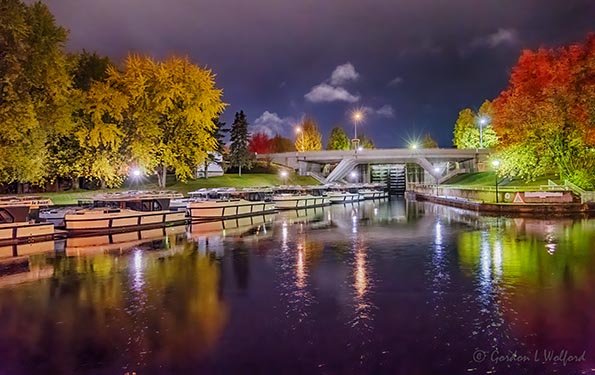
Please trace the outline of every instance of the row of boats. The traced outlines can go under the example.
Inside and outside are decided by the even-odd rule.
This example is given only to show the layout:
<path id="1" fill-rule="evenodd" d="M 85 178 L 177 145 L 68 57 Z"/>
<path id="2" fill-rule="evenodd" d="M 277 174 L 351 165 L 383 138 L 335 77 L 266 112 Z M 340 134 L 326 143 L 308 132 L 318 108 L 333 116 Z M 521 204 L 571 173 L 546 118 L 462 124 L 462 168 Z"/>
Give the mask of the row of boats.
<path id="1" fill-rule="evenodd" d="M 282 186 L 270 188 L 235 189 L 231 188 L 203 189 L 189 193 L 188 198 L 177 192 L 158 192 L 132 191 L 97 195 L 86 201 L 80 201 L 78 206 L 62 207 L 52 207 L 51 200 L 38 197 L 8 197 L 0 198 L 0 243 L 10 243 L 48 239 L 58 235 L 66 237 L 99 233 L 110 233 L 183 224 L 189 221 L 221 220 L 269 214 L 281 210 L 310 208 L 336 204 L 353 203 L 368 199 L 381 199 L 389 196 L 383 185 L 373 184 L 310 186 Z"/>

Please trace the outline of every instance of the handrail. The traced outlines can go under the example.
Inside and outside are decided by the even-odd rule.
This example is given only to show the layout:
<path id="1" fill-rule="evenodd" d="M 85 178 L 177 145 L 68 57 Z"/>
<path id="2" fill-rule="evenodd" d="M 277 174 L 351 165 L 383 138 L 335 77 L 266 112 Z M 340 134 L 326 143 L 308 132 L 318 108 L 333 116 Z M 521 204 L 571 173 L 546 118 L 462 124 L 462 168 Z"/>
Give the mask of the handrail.
<path id="1" fill-rule="evenodd" d="M 567 180 L 564 181 L 565 186 L 569 187 L 575 193 L 580 195 L 586 192 L 586 191 L 573 183 Z"/>

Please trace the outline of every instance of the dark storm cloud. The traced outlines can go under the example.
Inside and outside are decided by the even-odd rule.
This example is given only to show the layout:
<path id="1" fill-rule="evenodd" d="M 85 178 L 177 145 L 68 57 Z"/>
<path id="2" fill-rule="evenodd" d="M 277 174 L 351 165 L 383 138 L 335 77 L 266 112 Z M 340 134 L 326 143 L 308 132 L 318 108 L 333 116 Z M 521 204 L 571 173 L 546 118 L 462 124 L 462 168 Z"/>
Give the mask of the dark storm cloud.
<path id="1" fill-rule="evenodd" d="M 270 119 L 298 119 L 305 113 L 313 114 L 325 133 L 337 122 L 348 125 L 348 113 L 353 105 L 372 108 L 391 108 L 393 116 L 370 116 L 362 126 L 382 146 L 402 145 L 402 134 L 419 134 L 428 130 L 444 146 L 449 146 L 454 122 L 460 107 L 478 107 L 484 99 L 494 97 L 505 88 L 509 71 L 523 48 L 535 48 L 582 40 L 588 31 L 594 31 L 595 2 L 591 0 L 452 0 L 448 1 L 426 0 L 318 0 L 314 1 L 244 0 L 46 0 L 59 23 L 70 29 L 69 48 L 95 50 L 119 61 L 130 51 L 150 54 L 159 58 L 175 53 L 189 55 L 196 63 L 207 66 L 218 74 L 217 83 L 225 92 L 225 100 L 231 104 L 225 117 L 228 121 L 236 110 L 244 109 L 253 123 L 258 119 L 261 129 L 266 120 L 278 125 L 274 130 L 291 134 L 288 121 L 274 121 Z M 304 96 L 319 84 L 343 89 L 359 101 L 308 102 Z M 340 85 L 329 81 L 333 70 L 349 61 L 358 75 L 358 80 Z"/>

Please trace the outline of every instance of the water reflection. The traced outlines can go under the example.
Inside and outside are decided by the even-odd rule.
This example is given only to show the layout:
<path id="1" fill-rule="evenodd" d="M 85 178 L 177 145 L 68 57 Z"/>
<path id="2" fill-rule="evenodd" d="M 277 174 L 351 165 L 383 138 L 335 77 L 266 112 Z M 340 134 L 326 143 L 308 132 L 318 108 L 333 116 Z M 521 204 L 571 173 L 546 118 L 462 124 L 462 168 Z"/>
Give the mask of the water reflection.
<path id="1" fill-rule="evenodd" d="M 590 335 L 595 319 L 593 300 L 595 281 L 595 222 L 591 220 L 545 220 L 486 218 L 474 213 L 435 205 L 397 200 L 284 212 L 274 217 L 203 223 L 167 232 L 136 232 L 107 237 L 73 238 L 54 247 L 53 243 L 4 250 L 5 259 L 14 263 L 0 280 L 0 350 L 3 354 L 0 374 L 67 373 L 119 374 L 135 371 L 139 374 L 182 373 L 422 373 L 578 373 L 592 368 L 595 349 Z M 474 363 L 472 356 L 476 348 L 523 354 L 535 349 L 564 349 L 587 353 L 587 361 L 562 367 L 551 363 L 508 364 Z"/>

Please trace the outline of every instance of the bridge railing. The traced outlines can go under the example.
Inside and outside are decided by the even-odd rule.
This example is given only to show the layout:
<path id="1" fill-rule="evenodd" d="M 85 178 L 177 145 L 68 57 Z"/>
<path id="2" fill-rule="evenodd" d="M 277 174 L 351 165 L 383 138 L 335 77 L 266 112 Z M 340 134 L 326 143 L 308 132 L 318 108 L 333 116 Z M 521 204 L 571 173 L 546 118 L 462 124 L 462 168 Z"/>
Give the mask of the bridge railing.
<path id="1" fill-rule="evenodd" d="M 449 189 L 462 190 L 485 191 L 496 192 L 496 186 L 488 186 L 466 185 L 437 184 L 417 183 L 409 183 L 409 187 L 413 189 L 417 188 L 424 189 Z M 543 191 L 566 191 L 573 190 L 569 187 L 564 185 L 545 185 L 523 186 L 498 185 L 498 191 L 503 192 L 515 192 L 522 191 L 529 192 L 536 191 L 534 192 Z"/>

